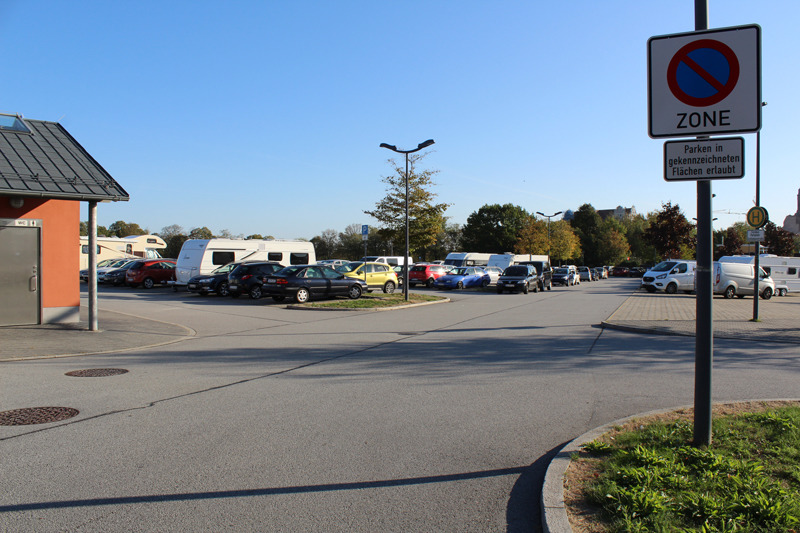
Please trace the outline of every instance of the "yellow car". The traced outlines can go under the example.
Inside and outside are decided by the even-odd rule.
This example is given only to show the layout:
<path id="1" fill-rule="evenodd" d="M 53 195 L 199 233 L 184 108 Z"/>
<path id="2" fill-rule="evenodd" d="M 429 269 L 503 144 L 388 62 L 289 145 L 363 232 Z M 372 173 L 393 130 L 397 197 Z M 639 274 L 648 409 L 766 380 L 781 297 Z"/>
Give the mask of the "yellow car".
<path id="1" fill-rule="evenodd" d="M 367 284 L 369 292 L 379 289 L 386 293 L 393 293 L 398 284 L 397 275 L 390 265 L 384 263 L 356 261 L 335 268 L 337 271 L 348 277 L 363 279 Z"/>

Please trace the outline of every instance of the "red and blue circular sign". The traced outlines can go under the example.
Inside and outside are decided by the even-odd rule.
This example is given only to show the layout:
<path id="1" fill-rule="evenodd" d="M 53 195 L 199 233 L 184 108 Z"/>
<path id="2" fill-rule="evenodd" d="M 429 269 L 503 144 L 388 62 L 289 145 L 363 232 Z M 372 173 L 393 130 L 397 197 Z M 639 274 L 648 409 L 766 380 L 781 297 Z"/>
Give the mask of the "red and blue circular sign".
<path id="1" fill-rule="evenodd" d="M 705 107 L 713 105 L 723 100 L 731 94 L 739 79 L 739 62 L 735 53 L 724 43 L 711 39 L 700 39 L 683 46 L 673 57 L 668 66 L 667 79 L 670 91 L 679 100 L 685 104 L 697 107 Z"/>

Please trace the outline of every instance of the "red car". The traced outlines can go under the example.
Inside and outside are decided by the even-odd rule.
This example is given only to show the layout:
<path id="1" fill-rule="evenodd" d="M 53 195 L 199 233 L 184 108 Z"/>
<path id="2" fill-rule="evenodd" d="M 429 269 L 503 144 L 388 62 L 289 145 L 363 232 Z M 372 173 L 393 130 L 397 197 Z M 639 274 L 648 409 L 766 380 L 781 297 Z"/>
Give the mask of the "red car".
<path id="1" fill-rule="evenodd" d="M 437 264 L 420 264 L 411 266 L 409 273 L 409 286 L 413 287 L 417 284 L 423 284 L 430 288 L 433 287 L 434 281 L 440 277 L 448 273 L 450 268 L 449 266 Z"/>
<path id="2" fill-rule="evenodd" d="M 622 267 L 618 266 L 613 268 L 610 274 L 611 276 L 616 277 L 627 277 L 629 273 L 629 269 L 626 267 Z"/>
<path id="3" fill-rule="evenodd" d="M 148 289 L 154 287 L 157 283 L 166 285 L 168 281 L 175 281 L 175 268 L 176 264 L 175 260 L 163 259 L 143 259 L 132 265 L 126 274 L 126 284 L 132 287 L 136 287 L 141 284 L 143 287 Z"/>

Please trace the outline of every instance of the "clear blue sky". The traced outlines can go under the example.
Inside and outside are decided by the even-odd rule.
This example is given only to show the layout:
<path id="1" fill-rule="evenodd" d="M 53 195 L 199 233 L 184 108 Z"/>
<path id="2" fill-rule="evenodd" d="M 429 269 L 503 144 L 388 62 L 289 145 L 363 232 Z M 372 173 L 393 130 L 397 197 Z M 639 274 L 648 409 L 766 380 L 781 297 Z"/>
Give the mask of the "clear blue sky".
<path id="1" fill-rule="evenodd" d="M 452 204 L 446 214 L 457 224 L 487 203 L 511 203 L 550 214 L 590 203 L 597 209 L 635 206 L 640 214 L 659 209 L 663 202 L 679 203 L 687 217 L 696 217 L 696 184 L 663 181 L 663 141 L 647 137 L 647 38 L 694 29 L 693 0 L 436 2 L 314 1 L 139 1 L 135 2 L 0 0 L 0 34 L 5 72 L 0 111 L 63 124 L 132 196 L 130 202 L 99 205 L 99 223 L 135 222 L 154 232 L 170 224 L 284 238 L 310 238 L 329 228 L 342 232 L 348 224 L 377 224 L 363 213 L 383 197 L 391 152 L 378 147 L 383 142 L 410 149 L 430 137 L 436 141 L 424 164 L 440 171 L 435 189 L 439 200 Z M 798 68 L 800 1 L 710 0 L 711 28 L 757 23 L 762 27 L 763 72 L 762 203 L 778 225 L 797 209 L 800 168 L 797 162 Z M 755 134 L 746 134 L 746 178 L 714 182 L 716 227 L 728 227 L 753 205 L 755 193 Z"/>

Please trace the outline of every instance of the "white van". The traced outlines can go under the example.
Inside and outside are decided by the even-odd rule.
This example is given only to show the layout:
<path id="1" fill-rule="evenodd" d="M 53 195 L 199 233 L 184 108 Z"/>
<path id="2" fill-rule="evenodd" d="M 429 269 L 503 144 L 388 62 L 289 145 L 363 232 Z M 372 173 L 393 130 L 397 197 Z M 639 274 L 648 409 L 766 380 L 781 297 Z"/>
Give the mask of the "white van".
<path id="1" fill-rule="evenodd" d="M 643 275 L 641 286 L 651 293 L 661 290 L 668 294 L 674 294 L 680 290 L 686 293 L 691 293 L 694 289 L 694 283 L 696 267 L 696 261 L 692 260 L 679 260 L 669 260 L 663 261 L 650 269 Z"/>
<path id="2" fill-rule="evenodd" d="M 753 296 L 754 280 L 754 264 L 721 261 L 713 263 L 714 281 L 713 294 L 721 294 L 728 299 L 735 297 L 742 298 L 747 295 Z M 759 276 L 758 291 L 762 299 L 770 299 L 775 291 L 775 283 L 763 269 L 759 268 Z"/>
<path id="3" fill-rule="evenodd" d="M 521 262 L 540 261 L 549 262 L 549 256 L 545 255 L 519 254 L 513 254 L 508 253 L 504 254 L 492 254 L 489 258 L 487 266 L 493 266 L 498 267 L 503 270 L 509 266 L 523 263 Z"/>
<path id="4" fill-rule="evenodd" d="M 236 261 L 274 261 L 286 266 L 298 264 L 316 264 L 316 258 L 313 243 L 308 241 L 290 240 L 199 239 L 191 239 L 184 242 L 178 257 L 176 267 L 176 280 L 171 283 L 176 290 L 180 286 L 186 286 L 191 278 L 195 276 L 209 273 L 218 267 Z"/>
<path id="5" fill-rule="evenodd" d="M 450 252 L 444 261 L 444 264 L 458 267 L 465 266 L 488 266 L 489 260 L 493 254 L 468 252 Z"/>
<path id="6" fill-rule="evenodd" d="M 362 257 L 360 261 L 365 262 L 376 262 L 381 263 L 388 264 L 392 266 L 400 266 L 404 265 L 404 256 L 366 256 Z M 405 260 L 407 261 L 407 265 L 413 265 L 413 260 L 411 256 L 408 256 Z"/>
<path id="7" fill-rule="evenodd" d="M 783 296 L 792 291 L 800 292 L 800 257 L 785 257 L 768 254 L 762 254 L 759 258 L 759 265 L 772 279 L 775 285 L 775 294 Z M 720 262 L 733 262 L 749 264 L 754 264 L 754 256 L 734 255 L 736 256 L 724 256 L 720 258 Z"/>

